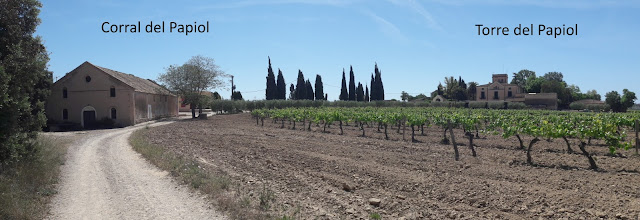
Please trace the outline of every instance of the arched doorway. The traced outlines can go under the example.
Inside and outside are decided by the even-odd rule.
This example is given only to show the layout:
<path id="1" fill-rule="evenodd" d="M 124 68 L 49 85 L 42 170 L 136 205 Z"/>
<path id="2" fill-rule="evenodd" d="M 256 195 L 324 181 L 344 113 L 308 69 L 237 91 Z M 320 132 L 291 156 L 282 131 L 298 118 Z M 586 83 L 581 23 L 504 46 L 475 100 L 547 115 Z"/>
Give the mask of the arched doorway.
<path id="1" fill-rule="evenodd" d="M 91 106 L 87 106 L 83 108 L 81 112 L 81 125 L 85 128 L 89 129 L 95 127 L 97 115 L 96 109 Z"/>

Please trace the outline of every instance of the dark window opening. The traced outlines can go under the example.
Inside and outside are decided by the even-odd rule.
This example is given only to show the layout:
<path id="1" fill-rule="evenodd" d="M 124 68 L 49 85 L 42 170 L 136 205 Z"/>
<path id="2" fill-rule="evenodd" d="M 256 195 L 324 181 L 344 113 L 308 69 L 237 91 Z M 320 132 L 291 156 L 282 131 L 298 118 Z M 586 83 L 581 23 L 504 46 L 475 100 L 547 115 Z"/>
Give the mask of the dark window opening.
<path id="1" fill-rule="evenodd" d="M 482 90 L 480 99 L 485 99 L 485 92 L 483 91 Z"/>
<path id="2" fill-rule="evenodd" d="M 494 98 L 495 100 L 499 99 L 498 91 L 494 91 Z"/>
<path id="3" fill-rule="evenodd" d="M 63 113 L 62 111 L 63 116 L 63 120 L 68 120 L 68 110 L 67 109 L 63 109 Z"/>
<path id="4" fill-rule="evenodd" d="M 67 88 L 65 87 L 64 87 L 62 92 L 63 98 L 67 98 L 68 96 Z"/>
<path id="5" fill-rule="evenodd" d="M 117 114 L 115 113 L 117 113 L 115 108 L 111 108 L 111 119 L 116 119 L 117 118 Z"/>
<path id="6" fill-rule="evenodd" d="M 508 91 L 508 97 L 512 97 L 512 91 Z"/>
<path id="7" fill-rule="evenodd" d="M 90 82 L 91 81 L 91 77 L 90 76 L 86 76 L 85 78 L 86 82 Z"/>
<path id="8" fill-rule="evenodd" d="M 116 97 L 116 91 L 114 87 L 111 87 L 110 90 L 110 97 Z"/>

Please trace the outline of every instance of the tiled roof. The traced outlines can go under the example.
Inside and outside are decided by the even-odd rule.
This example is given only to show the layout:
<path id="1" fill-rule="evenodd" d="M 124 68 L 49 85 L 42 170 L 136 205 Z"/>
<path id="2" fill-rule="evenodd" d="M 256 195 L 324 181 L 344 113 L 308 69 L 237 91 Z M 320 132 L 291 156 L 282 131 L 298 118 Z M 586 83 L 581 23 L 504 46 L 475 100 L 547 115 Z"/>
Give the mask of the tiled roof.
<path id="1" fill-rule="evenodd" d="M 153 94 L 172 95 L 171 92 L 161 86 L 155 82 L 151 80 L 147 79 L 143 79 L 135 76 L 134 75 L 121 72 L 98 66 L 87 62 L 91 65 L 99 69 L 105 73 L 126 84 L 132 87 L 135 91 Z"/>

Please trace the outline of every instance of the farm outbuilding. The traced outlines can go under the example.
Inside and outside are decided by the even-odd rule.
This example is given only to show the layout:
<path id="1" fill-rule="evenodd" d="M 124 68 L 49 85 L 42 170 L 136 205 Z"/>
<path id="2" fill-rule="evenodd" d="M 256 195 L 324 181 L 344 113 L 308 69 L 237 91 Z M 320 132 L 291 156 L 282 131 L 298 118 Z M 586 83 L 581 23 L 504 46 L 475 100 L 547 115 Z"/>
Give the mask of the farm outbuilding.
<path id="1" fill-rule="evenodd" d="M 144 79 L 125 73 L 94 65 L 88 62 L 84 62 L 52 85 L 51 94 L 46 103 L 46 113 L 50 122 L 57 123 L 73 123 L 78 124 L 85 128 L 95 127 L 100 120 L 112 120 L 115 126 L 127 126 L 157 118 L 166 117 L 173 117 L 178 115 L 178 100 L 176 96 L 152 80 Z"/>

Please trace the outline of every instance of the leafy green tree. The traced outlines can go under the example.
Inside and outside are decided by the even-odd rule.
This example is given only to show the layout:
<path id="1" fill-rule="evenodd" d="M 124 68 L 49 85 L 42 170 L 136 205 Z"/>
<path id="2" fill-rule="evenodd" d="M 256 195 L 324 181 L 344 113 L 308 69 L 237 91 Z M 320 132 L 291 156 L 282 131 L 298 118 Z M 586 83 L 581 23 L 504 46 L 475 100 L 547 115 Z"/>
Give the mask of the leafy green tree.
<path id="1" fill-rule="evenodd" d="M 39 36 L 34 36 L 36 28 L 41 22 L 38 17 L 42 4 L 36 0 L 1 0 L 0 5 L 0 173 L 3 166 L 36 152 L 35 141 L 38 133 L 46 123 L 45 108 L 45 101 L 49 95 L 52 82 L 52 74 L 47 68 L 48 54 Z"/>
<path id="2" fill-rule="evenodd" d="M 290 91 L 289 95 L 290 93 L 289 98 L 290 100 L 294 100 L 296 99 L 295 96 L 295 87 L 293 83 L 291 83 L 290 86 L 289 91 Z"/>
<path id="3" fill-rule="evenodd" d="M 574 101 L 571 93 L 571 89 L 570 89 L 566 87 L 566 83 L 557 81 L 555 80 L 546 80 L 541 86 L 541 92 L 544 93 L 556 93 L 558 97 L 559 101 L 559 107 L 564 109 L 569 108 L 569 104 Z"/>
<path id="4" fill-rule="evenodd" d="M 172 65 L 165 69 L 167 70 L 159 76 L 158 80 L 164 84 L 168 89 L 185 98 L 184 104 L 191 104 L 192 118 L 195 118 L 195 110 L 196 106 L 199 106 L 201 111 L 203 104 L 201 99 L 203 91 L 224 86 L 225 82 L 222 78 L 227 76 L 216 63 L 214 59 L 198 55 L 191 58 L 184 64 L 179 66 Z"/>
<path id="5" fill-rule="evenodd" d="M 348 91 L 349 95 L 349 100 L 352 101 L 356 101 L 356 90 L 355 79 L 353 69 L 351 65 L 350 67 L 350 72 L 349 89 Z"/>
<path id="6" fill-rule="evenodd" d="M 318 100 L 324 100 L 324 95 L 322 79 L 320 75 L 316 75 L 315 86 L 315 99 Z"/>
<path id="7" fill-rule="evenodd" d="M 469 97 L 469 100 L 476 100 L 477 89 L 477 85 L 479 85 L 475 82 L 470 82 L 467 89 L 467 93 Z"/>
<path id="8" fill-rule="evenodd" d="M 345 74 L 345 70 L 343 69 L 342 77 L 341 92 L 339 97 L 339 101 L 340 100 L 344 101 L 349 100 L 349 96 L 348 94 L 346 81 Z"/>
<path id="9" fill-rule="evenodd" d="M 606 104 L 610 107 L 612 111 L 617 112 L 622 112 L 622 104 L 620 94 L 616 91 L 613 91 L 606 93 L 605 98 L 606 96 L 606 101 L 605 99 Z"/>
<path id="10" fill-rule="evenodd" d="M 551 81 L 564 82 L 563 78 L 563 74 L 560 72 L 548 72 L 542 77 L 548 81 Z"/>
<path id="11" fill-rule="evenodd" d="M 270 59 L 270 57 L 268 57 L 268 74 L 266 78 L 266 90 L 265 92 L 266 100 L 272 100 L 277 98 L 277 88 L 275 76 L 272 69 Z"/>
<path id="12" fill-rule="evenodd" d="M 531 79 L 537 78 L 536 77 L 536 73 L 533 71 L 525 69 L 523 69 L 516 73 L 513 73 L 511 84 L 515 84 L 519 86 L 521 88 L 525 90 L 526 90 L 527 86 L 527 82 Z"/>
<path id="13" fill-rule="evenodd" d="M 601 99 L 601 95 L 594 89 L 595 90 L 591 90 L 587 91 L 586 95 L 588 99 L 602 100 Z"/>
<path id="14" fill-rule="evenodd" d="M 637 98 L 635 93 L 630 91 L 627 89 L 623 89 L 623 94 L 621 100 L 622 111 L 625 112 L 635 104 L 635 101 Z"/>
<path id="15" fill-rule="evenodd" d="M 286 84 L 281 70 L 279 69 L 278 68 L 278 73 L 276 87 L 276 91 L 275 99 L 279 99 L 284 100 L 286 99 Z"/>
<path id="16" fill-rule="evenodd" d="M 401 100 L 404 101 L 408 101 L 410 97 L 410 96 L 407 92 L 403 91 L 401 93 Z"/>
<path id="17" fill-rule="evenodd" d="M 541 87 L 544 82 L 546 82 L 546 79 L 542 77 L 532 77 L 532 78 L 527 80 L 526 88 L 525 90 L 530 93 L 540 93 L 541 91 Z"/>

